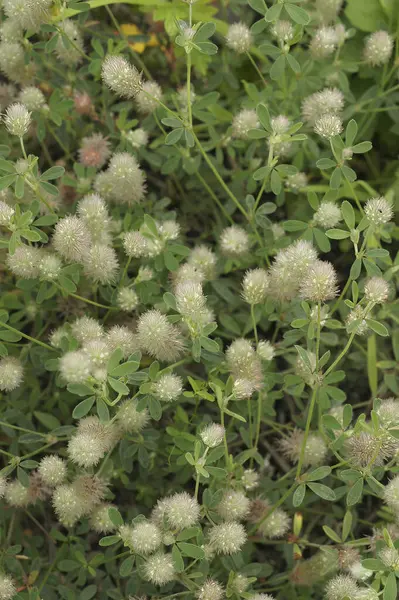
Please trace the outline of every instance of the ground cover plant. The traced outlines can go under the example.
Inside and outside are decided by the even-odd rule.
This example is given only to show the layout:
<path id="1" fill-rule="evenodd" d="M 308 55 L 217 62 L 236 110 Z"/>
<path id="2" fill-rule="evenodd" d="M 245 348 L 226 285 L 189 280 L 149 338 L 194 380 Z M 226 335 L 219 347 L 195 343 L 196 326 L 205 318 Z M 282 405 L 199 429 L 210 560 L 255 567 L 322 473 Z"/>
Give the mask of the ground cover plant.
<path id="1" fill-rule="evenodd" d="M 399 382 L 398 229 L 394 222 L 399 190 L 399 8 L 396 0 L 183 0 L 2 0 L 0 30 L 0 265 L 0 600 L 173 600 L 396 600 L 399 586 Z"/>

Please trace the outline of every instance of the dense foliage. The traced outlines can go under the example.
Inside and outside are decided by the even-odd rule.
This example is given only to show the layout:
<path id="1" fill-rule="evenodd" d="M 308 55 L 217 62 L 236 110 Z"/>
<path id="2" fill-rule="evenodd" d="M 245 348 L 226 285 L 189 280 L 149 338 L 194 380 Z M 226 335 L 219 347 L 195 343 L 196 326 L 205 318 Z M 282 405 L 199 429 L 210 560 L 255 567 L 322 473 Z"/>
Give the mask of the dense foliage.
<path id="1" fill-rule="evenodd" d="M 0 600 L 132 600 L 181 598 L 191 600 L 396 600 L 399 587 L 399 390 L 398 229 L 394 220 L 399 190 L 399 8 L 397 0 L 130 0 L 2 0 L 0 31 L 0 229 L 1 282 L 0 319 Z"/>

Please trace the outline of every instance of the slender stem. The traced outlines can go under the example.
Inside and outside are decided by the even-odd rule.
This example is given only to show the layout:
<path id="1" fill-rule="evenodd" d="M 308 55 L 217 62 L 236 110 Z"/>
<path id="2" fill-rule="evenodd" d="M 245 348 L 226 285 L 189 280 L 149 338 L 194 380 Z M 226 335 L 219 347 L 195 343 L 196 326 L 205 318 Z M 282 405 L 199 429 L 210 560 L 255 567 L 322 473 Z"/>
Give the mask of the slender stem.
<path id="1" fill-rule="evenodd" d="M 258 337 L 256 320 L 254 310 L 254 304 L 251 304 L 251 317 L 254 334 L 256 344 L 258 344 Z"/>
<path id="2" fill-rule="evenodd" d="M 251 398 L 250 396 L 247 400 L 248 419 L 249 435 L 250 447 L 253 447 L 253 438 L 252 419 L 252 413 Z"/>
<path id="3" fill-rule="evenodd" d="M 232 225 L 234 224 L 234 220 L 232 218 L 227 212 L 219 199 L 203 178 L 197 170 L 195 174 L 197 178 L 201 183 L 205 189 L 209 194 L 215 202 L 225 217 Z"/>
<path id="4" fill-rule="evenodd" d="M 54 352 L 57 352 L 57 350 L 49 345 L 20 331 L 19 331 L 6 323 L 2 322 L 0 322 L 0 326 L 5 327 L 5 328 L 18 334 L 32 342 L 37 344 L 41 346 Z"/>
<path id="5" fill-rule="evenodd" d="M 321 303 L 319 300 L 317 307 L 317 326 L 316 347 L 316 373 L 318 370 L 319 361 L 320 345 L 321 323 Z"/>
<path id="6" fill-rule="evenodd" d="M 255 439 L 253 448 L 257 451 L 259 442 L 260 434 L 261 423 L 262 413 L 262 394 L 258 392 L 257 414 L 256 429 Z"/>
<path id="7" fill-rule="evenodd" d="M 236 197 L 225 183 L 219 174 L 212 162 L 209 158 L 196 134 L 193 131 L 194 140 L 200 151 L 204 159 L 212 171 L 221 186 L 226 192 L 238 209 L 244 216 L 248 221 L 249 219 L 248 212 L 243 208 Z"/>
<path id="8" fill-rule="evenodd" d="M 349 277 L 339 297 L 335 303 L 331 311 L 330 316 L 331 317 L 336 311 L 337 310 L 340 303 L 345 296 L 346 293 L 350 285 L 352 280 L 350 276 Z"/>
<path id="9" fill-rule="evenodd" d="M 132 258 L 133 257 L 129 256 L 124 268 L 124 269 L 119 282 L 119 286 L 117 287 L 121 287 L 122 286 L 130 265 Z"/>
<path id="10" fill-rule="evenodd" d="M 68 292 L 68 296 L 69 295 L 77 299 L 82 301 L 100 308 L 103 308 L 109 310 L 119 310 L 117 309 L 119 308 L 101 304 L 79 295 L 74 293 Z M 63 291 L 66 291 L 57 284 L 54 284 Z"/>
<path id="11" fill-rule="evenodd" d="M 267 83 L 263 75 L 257 65 L 255 61 L 251 55 L 249 51 L 246 53 L 251 63 L 262 81 L 265 87 L 267 87 Z"/>
<path id="12" fill-rule="evenodd" d="M 301 447 L 300 455 L 297 467 L 296 474 L 296 480 L 298 480 L 301 474 L 302 467 L 304 460 L 307 442 L 310 430 L 311 423 L 316 402 L 318 389 L 317 384 L 313 389 L 311 400 L 308 413 L 304 436 Z"/>
<path id="13" fill-rule="evenodd" d="M 90 57 L 86 55 L 84 51 L 77 45 L 73 39 L 69 37 L 65 31 L 65 30 L 61 29 L 61 27 L 56 26 L 57 32 L 58 30 L 59 35 L 64 36 L 75 50 L 86 60 L 91 63 L 91 61 Z"/>
<path id="14" fill-rule="evenodd" d="M 226 467 L 228 466 L 229 462 L 229 455 L 227 441 L 225 423 L 225 415 L 223 409 L 221 409 L 221 424 L 224 429 L 224 436 L 223 436 L 225 455 L 225 459 Z"/>
<path id="15" fill-rule="evenodd" d="M 47 434 L 43 434 L 43 433 L 28 429 L 10 424 L 6 422 L 0 421 L 0 426 L 4 426 L 12 429 L 26 433 L 32 433 L 47 438 Z"/>
<path id="16" fill-rule="evenodd" d="M 360 212 L 363 217 L 364 215 L 364 211 L 361 205 L 358 197 L 353 186 L 351 181 L 345 176 L 345 178 L 351 190 L 353 197 Z"/>
<path id="17" fill-rule="evenodd" d="M 187 56 L 187 110 L 189 125 L 190 129 L 192 126 L 192 117 L 191 94 L 191 53 L 188 53 Z M 191 9 L 191 4 L 190 7 Z"/>

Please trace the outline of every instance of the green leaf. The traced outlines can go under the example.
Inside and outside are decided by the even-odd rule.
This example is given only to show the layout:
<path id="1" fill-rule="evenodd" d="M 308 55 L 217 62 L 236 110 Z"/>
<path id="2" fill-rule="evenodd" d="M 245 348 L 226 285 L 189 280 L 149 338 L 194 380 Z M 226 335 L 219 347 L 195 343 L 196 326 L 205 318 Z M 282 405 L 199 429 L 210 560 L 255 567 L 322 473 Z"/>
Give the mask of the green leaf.
<path id="1" fill-rule="evenodd" d="M 122 526 L 124 522 L 122 517 L 119 511 L 116 507 L 110 507 L 108 510 L 108 514 L 111 521 L 118 528 Z"/>
<path id="2" fill-rule="evenodd" d="M 91 600 L 95 595 L 97 591 L 97 586 L 93 584 L 91 584 L 83 589 L 79 596 L 79 600 Z"/>
<path id="3" fill-rule="evenodd" d="M 184 556 L 188 556 L 192 558 L 202 559 L 205 558 L 205 553 L 203 549 L 193 544 L 188 543 L 184 542 L 180 542 L 179 541 L 178 546 Z"/>
<path id="4" fill-rule="evenodd" d="M 391 572 L 388 576 L 387 580 L 386 581 L 383 596 L 383 600 L 397 600 L 397 582 L 396 577 L 394 572 Z"/>
<path id="5" fill-rule="evenodd" d="M 307 12 L 302 8 L 290 3 L 284 3 L 284 7 L 286 11 L 293 21 L 300 25 L 306 25 L 310 22 L 310 18 Z"/>
<path id="6" fill-rule="evenodd" d="M 97 397 L 96 402 L 96 408 L 98 416 L 100 420 L 100 421 L 104 423 L 109 421 L 110 419 L 110 415 L 108 407 L 104 400 L 101 398 Z"/>
<path id="7" fill-rule="evenodd" d="M 301 505 L 305 495 L 306 491 L 306 485 L 302 483 L 297 488 L 294 493 L 293 498 L 293 505 L 294 507 L 298 507 Z"/>
<path id="8" fill-rule="evenodd" d="M 66 277 L 62 274 L 60 274 L 58 278 L 58 280 L 61 286 L 65 291 L 69 293 L 73 293 L 75 292 L 77 288 L 74 282 L 70 279 Z"/>
<path id="9" fill-rule="evenodd" d="M 323 479 L 328 476 L 331 472 L 331 468 L 327 466 L 323 466 L 317 468 L 310 473 L 306 476 L 307 481 L 315 481 Z"/>
<path id="10" fill-rule="evenodd" d="M 304 230 L 308 228 L 308 223 L 306 222 L 301 221 L 297 220 L 288 220 L 283 223 L 283 228 L 284 226 L 285 231 L 293 232 L 294 231 L 299 231 Z"/>
<path id="11" fill-rule="evenodd" d="M 80 419 L 86 415 L 91 409 L 93 405 L 95 400 L 95 396 L 91 396 L 93 397 L 87 398 L 81 402 L 75 407 L 73 411 L 72 416 L 74 419 Z"/>
<path id="12" fill-rule="evenodd" d="M 361 271 L 362 263 L 361 259 L 357 258 L 354 262 L 351 267 L 350 274 L 351 279 L 356 280 L 359 276 Z"/>
<path id="13" fill-rule="evenodd" d="M 47 181 L 56 179 L 61 177 L 64 175 L 65 171 L 64 167 L 60 166 L 53 166 L 47 170 L 41 175 L 40 180 L 43 181 Z"/>
<path id="14" fill-rule="evenodd" d="M 215 24 L 211 22 L 206 22 L 208 23 L 205 23 L 198 29 L 196 35 L 195 33 L 194 39 L 195 43 L 205 41 L 213 35 L 216 29 L 216 28 Z"/>
<path id="15" fill-rule="evenodd" d="M 352 513 L 348 510 L 347 510 L 344 517 L 342 529 L 342 540 L 345 541 L 350 533 L 352 528 L 353 518 Z"/>
<path id="16" fill-rule="evenodd" d="M 105 547 L 116 544 L 117 543 L 120 541 L 120 537 L 116 535 L 112 535 L 110 536 L 106 536 L 99 540 L 99 545 Z"/>
<path id="17" fill-rule="evenodd" d="M 278 20 L 280 16 L 283 6 L 279 3 L 272 6 L 266 11 L 265 16 L 265 20 L 268 22 L 272 22 Z"/>
<path id="18" fill-rule="evenodd" d="M 373 319 L 366 319 L 366 322 L 370 329 L 371 329 L 376 333 L 381 336 L 385 337 L 389 336 L 389 333 L 387 328 L 381 323 Z"/>
<path id="19" fill-rule="evenodd" d="M 122 578 L 130 576 L 132 572 L 134 566 L 135 560 L 135 556 L 134 555 L 127 557 L 121 564 L 119 570 L 119 574 Z"/>
<path id="20" fill-rule="evenodd" d="M 336 167 L 333 172 L 330 179 L 330 188 L 333 190 L 338 190 L 341 184 L 342 179 L 342 175 L 340 167 Z"/>
<path id="21" fill-rule="evenodd" d="M 345 222 L 347 226 L 350 230 L 354 229 L 355 225 L 355 215 L 354 210 L 352 206 L 349 202 L 345 200 L 341 205 L 341 212 Z"/>
<path id="22" fill-rule="evenodd" d="M 357 135 L 358 129 L 357 122 L 353 119 L 351 119 L 348 124 L 345 131 L 345 143 L 346 147 L 352 147 L 354 141 Z"/>
<path id="23" fill-rule="evenodd" d="M 108 382 L 112 389 L 118 393 L 118 394 L 125 395 L 129 394 L 129 388 L 122 382 L 114 378 L 109 376 L 108 378 Z"/>
<path id="24" fill-rule="evenodd" d="M 329 527 L 324 525 L 323 528 L 323 529 L 327 536 L 335 542 L 339 544 L 343 542 L 342 541 L 341 539 L 336 532 L 335 532 Z"/>
<path id="25" fill-rule="evenodd" d="M 273 64 L 270 70 L 270 75 L 271 79 L 275 80 L 275 81 L 280 79 L 283 75 L 285 70 L 286 60 L 285 55 L 280 55 L 277 59 Z"/>
<path id="26" fill-rule="evenodd" d="M 55 429 L 61 426 L 60 422 L 55 416 L 48 413 L 37 411 L 32 412 L 37 419 L 37 420 L 48 429 L 51 430 Z"/>
<path id="27" fill-rule="evenodd" d="M 164 262 L 165 266 L 168 270 L 173 272 L 177 270 L 179 267 L 179 263 L 178 261 L 173 254 L 169 251 L 165 251 L 163 254 Z"/>
<path id="28" fill-rule="evenodd" d="M 268 108 L 263 104 L 258 104 L 256 110 L 259 120 L 266 131 L 270 132 L 272 128 L 271 127 L 270 116 Z"/>
<path id="29" fill-rule="evenodd" d="M 317 167 L 322 170 L 325 170 L 336 167 L 336 162 L 333 161 L 333 160 L 326 158 L 322 158 L 317 161 L 316 164 Z"/>
<path id="30" fill-rule="evenodd" d="M 350 489 L 347 495 L 347 504 L 348 506 L 352 506 L 359 502 L 361 498 L 363 491 L 364 483 L 363 478 L 359 478 L 353 485 Z"/>
<path id="31" fill-rule="evenodd" d="M 217 342 L 207 337 L 201 336 L 200 341 L 202 347 L 209 352 L 214 353 L 218 352 L 219 350 L 219 346 Z"/>
<path id="32" fill-rule="evenodd" d="M 352 147 L 352 152 L 356 154 L 365 153 L 371 150 L 373 144 L 369 141 L 364 141 Z"/>
<path id="33" fill-rule="evenodd" d="M 148 400 L 148 407 L 150 415 L 155 421 L 159 421 L 161 419 L 162 415 L 162 407 L 160 402 L 157 398 L 150 397 Z"/>
<path id="34" fill-rule="evenodd" d="M 350 233 L 347 231 L 339 229 L 330 229 L 326 231 L 326 233 L 327 237 L 331 239 L 340 240 L 350 237 Z"/>
<path id="35" fill-rule="evenodd" d="M 184 570 L 184 562 L 180 551 L 177 545 L 173 545 L 172 552 L 172 559 L 175 570 L 178 574 Z"/>
<path id="36" fill-rule="evenodd" d="M 329 501 L 334 501 L 336 500 L 336 496 L 334 491 L 330 488 L 322 484 L 314 483 L 307 483 L 307 486 L 316 494 L 322 498 Z"/>
<path id="37" fill-rule="evenodd" d="M 377 559 L 369 558 L 370 559 L 365 559 L 361 561 L 363 568 L 373 571 L 384 571 L 387 569 L 386 568 L 384 564 L 381 560 Z"/>
<path id="38" fill-rule="evenodd" d="M 165 139 L 165 144 L 168 145 L 173 145 L 177 143 L 180 139 L 184 131 L 184 127 L 180 127 L 175 129 L 169 133 L 167 135 Z"/>
<path id="39" fill-rule="evenodd" d="M 378 23 L 381 23 L 385 21 L 384 13 L 378 0 L 367 0 L 367 3 L 362 0 L 348 0 L 345 11 L 345 15 L 356 29 L 367 32 L 372 32 L 376 31 L 378 27 Z"/>
<path id="40" fill-rule="evenodd" d="M 7 188 L 16 180 L 17 176 L 18 175 L 12 174 L 11 175 L 7 175 L 2 177 L 0 177 L 0 191 L 1 191 Z"/>
<path id="41" fill-rule="evenodd" d="M 117 367 L 110 372 L 111 376 L 116 378 L 125 376 L 130 374 L 136 372 L 140 365 L 140 362 L 134 361 L 129 361 L 127 362 L 122 364 L 117 366 Z"/>

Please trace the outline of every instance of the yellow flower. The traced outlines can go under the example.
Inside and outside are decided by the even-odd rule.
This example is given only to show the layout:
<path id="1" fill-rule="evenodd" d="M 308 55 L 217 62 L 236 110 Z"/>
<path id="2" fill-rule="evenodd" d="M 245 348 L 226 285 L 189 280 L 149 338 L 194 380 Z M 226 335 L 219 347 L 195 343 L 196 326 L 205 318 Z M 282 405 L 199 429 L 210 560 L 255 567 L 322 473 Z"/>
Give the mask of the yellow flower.
<path id="1" fill-rule="evenodd" d="M 148 40 L 144 42 L 133 42 L 129 44 L 132 49 L 138 53 L 143 53 L 146 47 L 153 47 L 159 45 L 159 43 L 155 35 L 156 34 L 151 33 Z M 125 36 L 140 36 L 144 35 L 142 31 L 134 24 L 121 24 L 121 30 Z"/>

